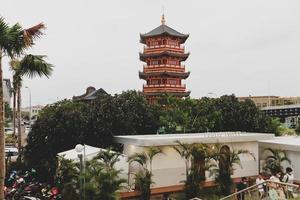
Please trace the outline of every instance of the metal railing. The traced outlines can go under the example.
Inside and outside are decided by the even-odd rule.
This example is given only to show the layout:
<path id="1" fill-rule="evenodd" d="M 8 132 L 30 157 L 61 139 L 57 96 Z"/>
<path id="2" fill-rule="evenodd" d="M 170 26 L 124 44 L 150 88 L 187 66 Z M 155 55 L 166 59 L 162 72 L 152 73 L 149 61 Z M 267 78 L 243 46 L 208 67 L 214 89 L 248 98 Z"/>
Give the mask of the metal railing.
<path id="1" fill-rule="evenodd" d="M 293 187 L 293 193 L 295 189 L 297 189 L 296 192 L 296 197 L 299 198 L 299 185 L 287 183 L 281 182 L 279 182 L 267 180 L 261 183 L 250 186 L 249 187 L 239 191 L 231 194 L 227 196 L 220 199 L 220 200 L 233 199 L 237 199 L 236 197 L 240 194 L 244 193 L 245 195 L 247 194 L 251 195 L 251 192 L 258 190 L 258 186 L 262 185 L 267 187 L 266 188 L 266 189 L 264 198 L 260 198 L 258 192 L 256 198 L 252 196 L 249 197 L 253 200 L 258 199 L 271 199 L 273 198 L 270 198 L 269 190 L 270 192 L 269 186 L 270 188 L 270 184 L 276 184 L 279 191 L 280 189 L 284 189 L 285 193 L 286 192 L 288 191 L 288 187 Z M 283 199 L 279 197 L 278 199 Z M 293 197 L 294 199 L 295 197 L 295 196 Z M 279 187 L 277 186 L 280 185 Z M 285 199 L 287 198 L 282 198 Z M 276 189 L 275 190 L 276 192 Z"/>

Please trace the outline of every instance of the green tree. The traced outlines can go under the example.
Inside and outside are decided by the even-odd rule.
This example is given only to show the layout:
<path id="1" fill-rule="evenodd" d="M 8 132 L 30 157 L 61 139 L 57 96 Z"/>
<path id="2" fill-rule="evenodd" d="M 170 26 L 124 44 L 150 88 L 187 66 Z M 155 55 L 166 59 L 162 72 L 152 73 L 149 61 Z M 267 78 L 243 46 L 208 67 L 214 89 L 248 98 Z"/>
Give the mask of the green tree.
<path id="1" fill-rule="evenodd" d="M 87 105 L 80 102 L 73 102 L 68 100 L 64 100 L 51 105 L 46 106 L 39 114 L 39 116 L 28 136 L 28 145 L 25 147 L 24 158 L 28 166 L 36 169 L 38 177 L 41 181 L 52 182 L 56 171 L 56 159 L 57 153 L 72 149 L 79 143 L 81 144 L 85 142 L 84 138 L 89 136 L 91 140 L 97 141 L 100 143 L 104 140 L 99 140 L 92 135 L 86 136 L 87 132 L 86 128 L 87 124 L 87 114 L 83 111 L 87 111 Z"/>
<path id="2" fill-rule="evenodd" d="M 39 115 L 37 120 L 28 136 L 28 144 L 25 149 L 25 160 L 29 166 L 36 168 L 42 181 L 52 181 L 56 167 L 56 157 L 57 153 L 71 149 L 78 143 L 83 143 L 98 147 L 106 148 L 112 146 L 119 149 L 119 145 L 114 144 L 114 135 L 124 135 L 150 133 L 155 133 L 158 127 L 158 118 L 154 106 L 147 104 L 144 98 L 140 93 L 133 91 L 128 91 L 118 95 L 113 96 L 106 94 L 101 94 L 94 100 L 88 103 L 77 101 L 65 100 L 45 107 Z"/>
<path id="3" fill-rule="evenodd" d="M 10 27 L 1 16 L 0 21 L 0 78 L 1 82 L 3 81 L 2 70 L 2 60 L 4 56 L 8 56 L 9 58 L 13 58 L 13 57 L 22 55 L 24 51 L 33 45 L 33 41 L 41 35 L 40 28 L 45 25 L 39 24 L 28 29 L 24 29 L 17 23 Z M 3 189 L 4 187 L 5 165 L 5 159 L 4 146 L 5 142 L 4 133 L 4 111 L 3 90 L 3 86 L 4 85 L 0 84 L 0 106 L 0 122 L 0 199 L 4 199 L 4 193 Z"/>
<path id="4" fill-rule="evenodd" d="M 216 99 L 205 97 L 201 99 L 180 99 L 167 95 L 159 99 L 159 106 L 161 107 L 160 120 L 160 127 L 166 127 L 166 133 L 187 132 L 193 132 L 226 131 L 238 131 L 261 132 L 272 132 L 273 130 L 269 121 L 269 117 L 265 116 L 255 105 L 251 100 L 247 100 L 241 103 L 234 95 L 226 95 Z"/>
<path id="5" fill-rule="evenodd" d="M 53 65 L 46 62 L 45 60 L 45 56 L 39 55 L 34 55 L 28 54 L 23 57 L 20 61 L 16 59 L 13 59 L 11 63 L 11 68 L 13 71 L 13 75 L 14 81 L 13 85 L 15 86 L 17 103 L 17 109 L 16 114 L 17 112 L 18 130 L 18 144 L 19 152 L 21 152 L 21 90 L 23 79 L 25 76 L 31 78 L 33 78 L 37 76 L 42 77 L 44 76 L 48 78 L 51 74 L 53 69 Z"/>
<path id="6" fill-rule="evenodd" d="M 213 145 L 201 144 L 192 144 L 190 149 L 191 153 L 191 166 L 190 171 L 185 182 L 185 194 L 187 199 L 190 199 L 199 196 L 201 191 L 203 182 L 206 180 L 206 171 L 210 171 L 211 173 L 212 168 L 213 168 L 217 167 L 212 163 L 212 161 L 214 154 L 211 153 L 211 148 L 213 148 Z"/>
<path id="7" fill-rule="evenodd" d="M 9 122 L 11 122 L 13 114 L 12 110 L 7 102 L 5 102 L 4 106 L 5 104 L 5 120 L 6 118 L 5 126 L 7 127 Z"/>
<path id="8" fill-rule="evenodd" d="M 218 168 L 216 174 L 216 181 L 219 185 L 219 192 L 224 195 L 229 195 L 231 192 L 233 182 L 232 181 L 231 176 L 234 172 L 236 166 L 243 167 L 241 163 L 240 155 L 242 155 L 242 154 L 251 156 L 254 160 L 256 159 L 254 155 L 250 151 L 246 150 L 239 150 L 231 149 L 227 146 L 224 146 L 216 145 L 214 158 L 218 164 Z"/>
<path id="9" fill-rule="evenodd" d="M 287 156 L 286 152 L 283 150 L 277 149 L 267 148 L 263 151 L 268 153 L 270 154 L 266 157 L 265 162 L 264 170 L 269 174 L 271 174 L 275 173 L 279 171 L 283 172 L 282 162 L 288 162 L 286 163 L 291 164 L 291 161 Z"/>
<path id="10" fill-rule="evenodd" d="M 152 164 L 154 157 L 158 155 L 159 154 L 163 153 L 161 149 L 159 148 L 153 147 L 149 147 L 149 149 L 145 152 L 140 153 L 136 153 L 128 157 L 128 161 L 130 165 L 134 162 L 138 163 L 141 167 L 141 170 L 137 171 L 134 175 L 135 185 L 136 189 L 140 191 L 141 193 L 141 197 L 140 195 L 141 200 L 149 200 L 151 196 L 151 184 L 153 183 L 152 178 L 153 174 L 152 173 Z"/>
<path id="11" fill-rule="evenodd" d="M 187 179 L 189 174 L 190 166 L 191 152 L 190 148 L 191 150 L 191 145 L 187 143 L 179 142 L 181 141 L 176 141 L 175 147 L 174 145 L 173 148 L 179 155 L 182 159 L 184 159 L 185 165 L 185 169 L 186 181 Z"/>
<path id="12" fill-rule="evenodd" d="M 61 191 L 62 195 L 63 196 L 65 200 L 74 200 L 79 199 L 78 191 L 77 193 L 76 190 L 78 189 L 79 171 L 78 164 L 77 164 L 72 160 L 66 159 L 62 157 L 61 156 L 58 160 L 59 165 L 58 166 L 56 173 L 56 180 L 55 180 L 58 187 Z"/>
<path id="13" fill-rule="evenodd" d="M 70 200 L 74 200 L 79 199 L 80 194 L 79 191 L 79 180 L 85 178 L 85 183 L 84 187 L 86 199 L 95 200 L 115 200 L 119 199 L 117 191 L 121 189 L 122 185 L 127 180 L 120 178 L 121 170 L 115 169 L 115 165 L 119 160 L 120 154 L 109 149 L 106 151 L 100 151 L 98 155 L 90 161 L 87 160 L 84 174 L 80 177 L 79 163 L 76 163 L 73 161 L 62 158 L 60 158 L 56 176 L 57 178 L 57 183 L 62 191 L 63 199 Z"/>
<path id="14" fill-rule="evenodd" d="M 185 186 L 185 193 L 186 199 L 190 199 L 199 196 L 201 189 L 201 184 L 206 180 L 206 176 L 205 172 L 207 171 L 211 172 L 210 175 L 214 174 L 212 170 L 217 166 L 212 162 L 215 155 L 212 151 L 214 145 L 200 144 L 192 144 L 182 143 L 177 141 L 175 146 L 173 146 L 174 150 L 185 160 L 186 170 L 186 179 L 184 180 Z"/>
<path id="15" fill-rule="evenodd" d="M 115 169 L 115 165 L 119 160 L 120 154 L 113 151 L 109 149 L 106 151 L 101 151 L 92 161 L 87 163 L 85 176 L 86 180 L 86 186 L 85 190 L 86 190 L 87 199 L 102 200 L 114 200 L 119 199 L 117 191 L 120 190 L 122 184 L 126 182 L 126 180 L 121 178 L 120 177 L 121 170 Z"/>
<path id="16" fill-rule="evenodd" d="M 113 122 L 115 123 L 112 129 L 115 135 L 126 135 L 147 134 L 151 134 L 155 133 L 158 129 L 159 125 L 159 118 L 157 108 L 155 105 L 148 104 L 145 98 L 142 93 L 135 91 L 125 91 L 120 94 L 114 95 L 113 102 L 116 109 Z"/>

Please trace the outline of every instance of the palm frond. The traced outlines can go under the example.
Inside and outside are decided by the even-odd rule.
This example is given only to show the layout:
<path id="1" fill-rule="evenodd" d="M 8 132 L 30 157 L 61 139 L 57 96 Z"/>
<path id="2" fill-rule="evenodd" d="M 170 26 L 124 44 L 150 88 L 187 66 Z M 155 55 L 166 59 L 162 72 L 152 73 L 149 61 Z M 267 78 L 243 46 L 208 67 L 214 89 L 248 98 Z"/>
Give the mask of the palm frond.
<path id="1" fill-rule="evenodd" d="M 52 74 L 53 68 L 54 66 L 51 64 L 45 61 L 46 56 L 41 55 L 37 55 L 27 54 L 20 62 L 20 76 L 26 76 L 32 78 L 36 76 L 43 77 L 41 76 L 46 76 L 48 79 L 51 74 Z"/>
<path id="2" fill-rule="evenodd" d="M 26 46 L 28 47 L 32 45 L 34 40 L 40 38 L 43 34 L 42 30 L 46 28 L 45 25 L 46 24 L 40 23 L 30 28 L 26 29 L 23 30 L 23 38 Z"/>
<path id="3" fill-rule="evenodd" d="M 128 157 L 128 162 L 130 163 L 135 162 L 139 163 L 142 167 L 145 167 L 147 164 L 148 159 L 146 154 L 144 153 L 136 153 Z"/>
<path id="4" fill-rule="evenodd" d="M 150 160 L 152 160 L 154 156 L 158 154 L 162 154 L 163 153 L 162 149 L 155 147 L 150 147 L 147 151 L 147 153 L 149 157 Z"/>

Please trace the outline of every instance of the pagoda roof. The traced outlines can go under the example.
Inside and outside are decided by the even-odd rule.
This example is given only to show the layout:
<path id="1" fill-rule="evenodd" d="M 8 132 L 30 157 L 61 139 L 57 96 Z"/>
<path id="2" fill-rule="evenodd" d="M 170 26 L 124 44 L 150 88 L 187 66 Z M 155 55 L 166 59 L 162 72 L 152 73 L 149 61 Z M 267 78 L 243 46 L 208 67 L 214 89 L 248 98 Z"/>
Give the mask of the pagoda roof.
<path id="1" fill-rule="evenodd" d="M 75 96 L 74 95 L 73 100 L 84 101 L 88 101 L 93 100 L 97 98 L 97 96 L 102 94 L 106 95 L 108 94 L 105 90 L 101 88 L 97 90 L 93 87 L 91 86 L 87 88 L 85 94 L 83 94 L 79 96 Z"/>
<path id="2" fill-rule="evenodd" d="M 144 43 L 146 38 L 158 36 L 163 35 L 168 35 L 181 38 L 181 40 L 182 38 L 184 43 L 189 36 L 189 34 L 183 34 L 175 30 L 164 24 L 161 25 L 147 33 L 143 34 L 140 34 L 141 42 Z"/>
<path id="3" fill-rule="evenodd" d="M 178 53 L 167 51 L 162 51 L 164 52 L 156 53 L 140 53 L 139 56 L 140 54 L 140 59 L 141 61 L 145 61 L 146 58 L 153 57 L 159 57 L 164 55 L 176 57 L 182 58 L 182 61 L 184 61 L 188 58 L 189 54 L 190 53 Z"/>
<path id="4" fill-rule="evenodd" d="M 140 79 L 144 79 L 150 76 L 160 76 L 162 75 L 176 77 L 180 77 L 184 79 L 188 78 L 190 74 L 190 72 L 172 72 L 164 71 L 160 72 L 159 71 L 155 72 L 149 72 L 147 73 L 143 72 L 139 72 L 139 75 Z"/>
<path id="5" fill-rule="evenodd" d="M 165 91 L 163 92 L 143 92 L 143 95 L 148 96 L 160 96 L 166 94 L 174 96 L 184 97 L 188 97 L 190 95 L 191 91 L 181 92 L 169 92 Z"/>

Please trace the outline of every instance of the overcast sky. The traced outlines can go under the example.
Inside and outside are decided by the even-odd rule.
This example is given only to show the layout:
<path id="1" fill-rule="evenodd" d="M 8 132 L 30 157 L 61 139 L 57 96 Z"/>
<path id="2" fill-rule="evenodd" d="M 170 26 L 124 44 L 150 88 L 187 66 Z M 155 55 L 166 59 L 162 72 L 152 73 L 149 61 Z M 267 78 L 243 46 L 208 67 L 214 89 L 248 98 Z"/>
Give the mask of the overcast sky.
<path id="1" fill-rule="evenodd" d="M 185 64 L 187 70 L 192 72 L 190 77 L 185 81 L 192 97 L 197 98 L 213 93 L 217 96 L 234 93 L 238 96 L 253 95 L 299 96 L 300 52 L 300 0 L 293 0 L 204 0 L 185 1 L 181 0 L 111 0 L 107 1 L 91 0 L 5 0 L 1 0 L 0 9 L 0 14 L 11 24 L 18 22 L 25 27 L 29 27 L 43 21 L 47 26 L 45 34 L 36 44 L 30 53 L 47 55 L 51 63 L 55 65 L 55 70 L 51 79 L 44 79 L 25 80 L 23 85 L 31 87 L 33 104 L 45 104 L 84 93 L 87 86 L 92 86 L 103 89 L 112 94 L 118 93 L 130 89 L 141 90 L 144 81 L 138 78 L 138 71 L 142 69 L 143 63 L 139 61 L 138 53 L 144 47 L 139 42 L 139 34 L 147 32 L 159 26 L 163 5 L 165 8 L 166 24 L 179 32 L 191 34 L 185 45 L 187 51 L 191 53 Z M 23 105 L 28 105 L 28 92 L 24 87 L 23 92 Z M 4 77 L 11 77 L 6 60 L 4 67 Z"/>

